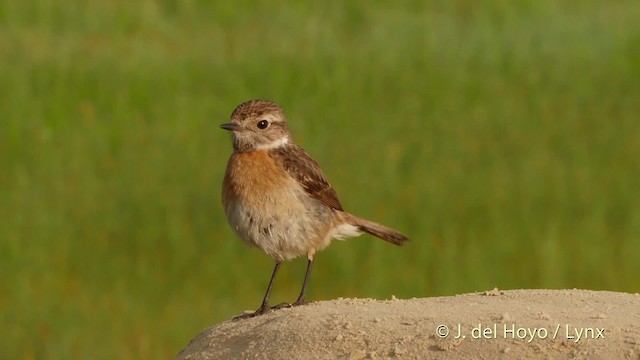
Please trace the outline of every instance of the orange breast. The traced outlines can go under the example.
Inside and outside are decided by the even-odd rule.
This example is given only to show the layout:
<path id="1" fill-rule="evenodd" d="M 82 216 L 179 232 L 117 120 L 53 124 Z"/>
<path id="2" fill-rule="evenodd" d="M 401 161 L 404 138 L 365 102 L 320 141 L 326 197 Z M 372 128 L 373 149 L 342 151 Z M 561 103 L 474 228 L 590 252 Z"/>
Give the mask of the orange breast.
<path id="1" fill-rule="evenodd" d="M 308 196 L 301 184 L 287 173 L 267 151 L 256 151 L 252 152 L 234 153 L 229 160 L 223 183 L 222 201 L 229 223 L 236 234 L 248 244 L 256 246 L 278 261 L 289 259 L 305 254 L 311 254 L 322 249 L 328 245 L 330 240 L 326 235 L 332 226 L 333 210 L 320 202 Z"/>
<path id="2" fill-rule="evenodd" d="M 285 170 L 280 167 L 267 151 L 253 151 L 251 152 L 234 153 L 229 160 L 226 171 L 223 183 L 223 202 L 227 202 L 239 200 L 244 202 L 261 199 L 268 193 L 281 191 L 283 187 L 290 186 L 293 179 L 289 177 Z"/>

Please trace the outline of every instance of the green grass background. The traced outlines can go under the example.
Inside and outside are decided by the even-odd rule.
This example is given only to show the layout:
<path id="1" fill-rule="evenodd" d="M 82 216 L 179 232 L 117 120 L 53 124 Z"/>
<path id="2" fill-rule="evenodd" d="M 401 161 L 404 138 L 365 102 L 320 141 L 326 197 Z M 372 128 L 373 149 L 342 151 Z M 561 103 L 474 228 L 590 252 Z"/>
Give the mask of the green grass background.
<path id="1" fill-rule="evenodd" d="M 218 129 L 236 105 L 251 98 L 272 98 L 285 108 L 294 137 L 321 163 L 347 210 L 404 231 L 414 239 L 406 248 L 396 248 L 367 236 L 346 242 L 336 242 L 317 257 L 308 298 L 319 300 L 340 297 L 427 297 L 498 288 L 576 288 L 640 292 L 640 25 L 639 1 L 358 1 L 345 2 L 257 1 L 242 3 L 184 0 L 178 1 L 32 0 L 0 2 L 0 359 L 145 359 L 173 357 L 200 330 L 258 305 L 273 267 L 272 259 L 236 240 L 224 218 L 219 195 L 225 164 L 231 149 L 229 135 Z M 306 263 L 301 259 L 283 267 L 272 302 L 295 300 Z"/>

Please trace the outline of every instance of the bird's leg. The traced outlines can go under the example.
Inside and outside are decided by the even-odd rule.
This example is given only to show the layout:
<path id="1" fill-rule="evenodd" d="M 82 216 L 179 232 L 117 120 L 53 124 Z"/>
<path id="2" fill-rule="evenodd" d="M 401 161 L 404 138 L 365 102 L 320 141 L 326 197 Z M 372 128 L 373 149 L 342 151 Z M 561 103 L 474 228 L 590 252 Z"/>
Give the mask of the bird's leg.
<path id="1" fill-rule="evenodd" d="M 266 293 L 262 302 L 261 307 L 254 312 L 239 315 L 233 318 L 233 320 L 248 318 L 264 314 L 268 312 L 271 308 L 268 303 L 271 291 L 278 273 L 281 263 L 280 261 L 276 261 L 275 267 L 272 274 Z"/>
<path id="2" fill-rule="evenodd" d="M 313 259 L 313 254 L 309 254 L 307 267 L 301 291 L 299 296 L 295 303 L 292 304 L 292 306 L 296 306 L 305 304 L 306 303 L 305 298 L 305 294 L 308 280 L 312 269 Z"/>
<path id="3" fill-rule="evenodd" d="M 256 311 L 257 315 L 259 315 L 265 313 L 270 310 L 270 308 L 268 304 L 270 295 L 272 289 L 280 267 L 281 263 L 280 261 L 276 261 L 276 262 L 270 281 L 264 298 L 260 308 Z"/>

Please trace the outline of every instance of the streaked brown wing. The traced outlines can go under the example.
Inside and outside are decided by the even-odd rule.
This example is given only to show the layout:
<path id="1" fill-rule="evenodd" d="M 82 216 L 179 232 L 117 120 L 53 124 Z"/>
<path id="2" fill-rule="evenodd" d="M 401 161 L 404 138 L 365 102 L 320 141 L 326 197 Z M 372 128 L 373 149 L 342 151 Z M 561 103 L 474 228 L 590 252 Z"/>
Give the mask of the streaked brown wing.
<path id="1" fill-rule="evenodd" d="M 299 182 L 310 196 L 320 201 L 324 204 L 334 209 L 342 211 L 343 209 L 336 192 L 329 183 L 328 180 L 318 165 L 302 148 L 294 144 L 288 144 L 288 145 L 272 150 L 273 153 L 281 162 L 286 171 Z"/>

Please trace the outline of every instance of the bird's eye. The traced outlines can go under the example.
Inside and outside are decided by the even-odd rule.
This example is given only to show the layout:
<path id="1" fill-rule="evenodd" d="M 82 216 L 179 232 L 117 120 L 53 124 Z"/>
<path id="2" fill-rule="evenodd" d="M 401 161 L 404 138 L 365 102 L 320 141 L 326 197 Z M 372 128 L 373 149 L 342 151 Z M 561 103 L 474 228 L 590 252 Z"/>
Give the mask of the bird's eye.
<path id="1" fill-rule="evenodd" d="M 262 120 L 257 123 L 257 127 L 260 129 L 265 129 L 269 126 L 269 122 L 266 120 Z"/>

